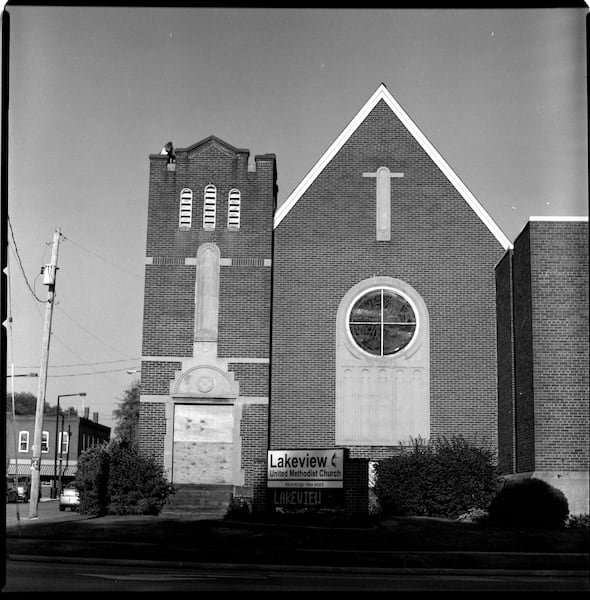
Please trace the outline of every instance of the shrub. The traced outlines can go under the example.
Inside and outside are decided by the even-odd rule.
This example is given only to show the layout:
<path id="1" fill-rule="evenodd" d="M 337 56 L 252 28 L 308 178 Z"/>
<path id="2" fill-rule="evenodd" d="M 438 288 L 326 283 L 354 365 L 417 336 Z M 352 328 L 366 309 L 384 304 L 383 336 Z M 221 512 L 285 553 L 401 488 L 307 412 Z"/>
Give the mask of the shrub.
<path id="1" fill-rule="evenodd" d="M 375 492 L 384 515 L 413 515 L 455 518 L 472 508 L 486 508 L 497 489 L 497 472 L 492 451 L 469 442 L 460 435 L 451 439 L 443 438 L 427 443 L 420 439 L 412 441 L 411 449 L 403 451 L 400 455 L 379 461 L 376 466 L 375 473 L 376 477 Z"/>
<path id="2" fill-rule="evenodd" d="M 163 474 L 163 469 L 152 458 L 140 455 L 135 447 L 127 443 L 119 441 L 113 441 L 91 448 L 81 454 L 76 478 L 80 492 L 80 513 L 96 515 L 113 514 L 154 515 L 159 513 L 173 491 Z"/>
<path id="3" fill-rule="evenodd" d="M 552 529 L 563 528 L 569 512 L 568 502 L 563 492 L 543 480 L 535 478 L 507 481 L 491 502 L 488 510 L 490 524 L 518 528 L 543 528 Z"/>
<path id="4" fill-rule="evenodd" d="M 373 518 L 378 519 L 382 517 L 383 512 L 379 500 L 375 494 L 372 488 L 369 492 L 368 515 Z"/>
<path id="5" fill-rule="evenodd" d="M 457 517 L 458 521 L 466 523 L 470 523 L 483 524 L 487 522 L 488 518 L 488 514 L 487 510 L 479 508 L 474 508 L 476 509 L 471 509 Z"/>
<path id="6" fill-rule="evenodd" d="M 249 520 L 252 515 L 252 502 L 250 498 L 242 496 L 237 496 L 232 494 L 226 514 L 224 519 L 233 520 Z"/>
<path id="7" fill-rule="evenodd" d="M 108 508 L 108 514 L 155 515 L 159 513 L 166 502 L 171 489 L 163 475 L 163 468 L 150 457 L 142 456 L 133 446 L 123 443 L 112 443 L 110 450 L 110 462 L 107 492 L 109 501 Z"/>
<path id="8" fill-rule="evenodd" d="M 79 510 L 80 514 L 93 515 L 105 515 L 108 511 L 107 491 L 109 471 L 109 454 L 107 442 L 90 448 L 80 454 L 76 477 L 76 481 L 80 494 L 80 501 Z"/>
<path id="9" fill-rule="evenodd" d="M 590 518 L 588 513 L 579 513 L 581 514 L 569 515 L 566 522 L 566 527 L 574 529 L 579 529 L 583 530 L 588 531 L 590 527 Z"/>

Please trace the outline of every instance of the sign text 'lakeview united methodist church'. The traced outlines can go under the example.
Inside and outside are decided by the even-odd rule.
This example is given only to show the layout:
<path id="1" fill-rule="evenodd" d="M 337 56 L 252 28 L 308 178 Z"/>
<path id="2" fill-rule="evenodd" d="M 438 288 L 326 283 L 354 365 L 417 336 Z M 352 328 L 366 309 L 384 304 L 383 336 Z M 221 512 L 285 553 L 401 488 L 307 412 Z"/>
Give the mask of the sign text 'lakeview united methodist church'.
<path id="1" fill-rule="evenodd" d="M 283 450 L 268 450 L 267 473 L 268 488 L 343 488 L 343 449 L 333 449 Z"/>

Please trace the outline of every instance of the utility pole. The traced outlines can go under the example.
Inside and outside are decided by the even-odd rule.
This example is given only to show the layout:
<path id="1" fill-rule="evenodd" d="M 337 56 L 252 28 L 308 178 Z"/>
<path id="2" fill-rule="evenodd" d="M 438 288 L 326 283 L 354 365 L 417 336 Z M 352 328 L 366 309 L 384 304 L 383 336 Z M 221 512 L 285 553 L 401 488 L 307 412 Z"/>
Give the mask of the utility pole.
<path id="1" fill-rule="evenodd" d="M 48 293 L 42 347 L 35 420 L 34 438 L 32 450 L 31 469 L 31 489 L 29 501 L 29 519 L 37 519 L 40 485 L 41 446 L 43 419 L 47 382 L 47 374 L 52 318 L 54 302 L 58 255 L 61 233 L 58 227 L 54 233 L 50 264 L 45 265 L 43 272 L 44 276 L 43 283 L 48 286 Z"/>

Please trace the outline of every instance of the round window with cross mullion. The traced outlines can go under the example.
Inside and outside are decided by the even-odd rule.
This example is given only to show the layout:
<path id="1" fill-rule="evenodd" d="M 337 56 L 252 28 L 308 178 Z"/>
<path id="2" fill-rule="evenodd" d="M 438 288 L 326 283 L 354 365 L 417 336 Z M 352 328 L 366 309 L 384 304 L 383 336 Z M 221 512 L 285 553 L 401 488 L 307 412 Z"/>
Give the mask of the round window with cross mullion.
<path id="1" fill-rule="evenodd" d="M 415 313 L 409 301 L 402 294 L 387 288 L 378 288 L 367 292 L 354 303 L 349 314 L 349 328 L 352 338 L 362 350 L 376 356 L 385 356 L 397 353 L 409 344 L 415 333 L 417 323 Z"/>

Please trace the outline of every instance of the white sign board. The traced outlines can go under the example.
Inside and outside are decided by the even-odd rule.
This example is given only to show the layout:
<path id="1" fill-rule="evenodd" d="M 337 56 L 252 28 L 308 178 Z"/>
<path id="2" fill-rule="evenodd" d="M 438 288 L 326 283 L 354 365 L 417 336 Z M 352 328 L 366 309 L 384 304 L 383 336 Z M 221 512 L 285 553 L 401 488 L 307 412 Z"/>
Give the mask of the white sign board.
<path id="1" fill-rule="evenodd" d="M 267 473 L 267 488 L 343 488 L 343 466 L 344 458 L 343 449 L 333 449 L 279 450 L 268 450 Z"/>

